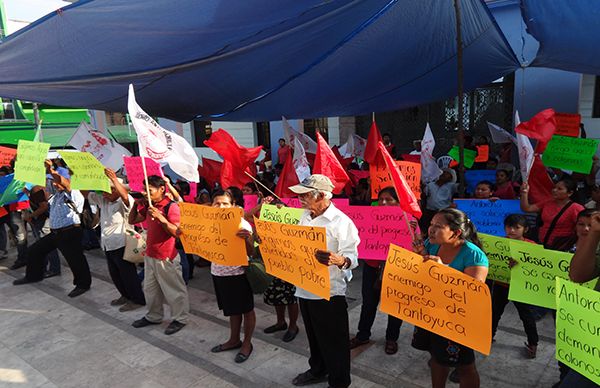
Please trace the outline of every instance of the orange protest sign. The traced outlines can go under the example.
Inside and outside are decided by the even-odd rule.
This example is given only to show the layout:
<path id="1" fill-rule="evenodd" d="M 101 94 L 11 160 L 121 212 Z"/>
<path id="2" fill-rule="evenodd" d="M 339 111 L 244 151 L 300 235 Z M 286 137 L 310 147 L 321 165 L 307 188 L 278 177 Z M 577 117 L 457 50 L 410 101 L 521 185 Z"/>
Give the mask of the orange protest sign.
<path id="1" fill-rule="evenodd" d="M 254 218 L 256 230 L 261 239 L 260 250 L 265 266 L 266 272 L 327 300 L 330 300 L 330 288 L 329 267 L 318 262 L 315 257 L 315 250 L 327 250 L 326 237 L 326 229 L 323 227 L 301 226 L 266 221 Z"/>
<path id="2" fill-rule="evenodd" d="M 429 261 L 423 262 L 422 256 L 391 244 L 383 276 L 380 310 L 422 328 L 488 355 L 491 348 L 491 301 L 489 289 L 486 284 L 446 266 Z"/>
<path id="3" fill-rule="evenodd" d="M 421 176 L 421 164 L 407 161 L 396 161 L 396 163 L 400 169 L 410 187 L 418 200 L 421 196 L 421 188 L 420 184 Z M 376 200 L 380 190 L 391 185 L 393 187 L 392 179 L 385 165 L 380 166 L 376 165 L 370 165 L 371 191 L 371 198 Z"/>
<path id="4" fill-rule="evenodd" d="M 6 166 L 10 165 L 10 162 L 15 158 L 17 151 L 16 149 L 2 146 L 0 146 L 0 166 Z"/>
<path id="5" fill-rule="evenodd" d="M 236 236 L 240 228 L 243 210 L 239 207 L 229 208 L 215 208 L 207 206 L 179 202 L 181 212 L 180 229 L 182 233 L 180 238 L 186 252 L 198 255 L 214 263 L 229 266 L 248 265 L 245 243 L 243 239 Z"/>
<path id="6" fill-rule="evenodd" d="M 489 159 L 489 145 L 478 145 L 477 147 L 476 145 L 477 151 L 477 155 L 474 161 L 478 163 L 483 162 L 487 162 Z"/>
<path id="7" fill-rule="evenodd" d="M 556 129 L 554 135 L 568 136 L 573 137 L 579 137 L 580 126 L 581 122 L 581 115 L 579 114 L 560 113 L 556 112 L 555 115 L 556 125 Z"/>

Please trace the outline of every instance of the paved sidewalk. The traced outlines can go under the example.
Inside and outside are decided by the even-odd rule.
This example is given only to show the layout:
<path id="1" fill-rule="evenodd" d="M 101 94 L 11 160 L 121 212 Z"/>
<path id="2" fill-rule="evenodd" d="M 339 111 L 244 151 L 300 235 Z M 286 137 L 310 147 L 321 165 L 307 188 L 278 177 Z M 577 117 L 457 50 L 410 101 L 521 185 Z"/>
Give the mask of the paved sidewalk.
<path id="1" fill-rule="evenodd" d="M 291 379 L 307 369 L 308 346 L 302 325 L 298 337 L 291 343 L 281 342 L 282 332 L 268 336 L 261 331 L 275 322 L 274 309 L 264 304 L 261 296 L 256 296 L 257 329 L 253 340 L 254 350 L 249 360 L 242 364 L 234 364 L 235 352 L 209 353 L 213 346 L 226 340 L 228 336 L 228 320 L 218 311 L 208 268 L 197 268 L 190 284 L 192 319 L 186 327 L 170 337 L 163 334 L 168 321 L 159 326 L 137 329 L 130 324 L 145 313 L 144 309 L 123 313 L 108 303 L 118 295 L 108 276 L 105 259 L 99 250 L 86 252 L 93 274 L 92 290 L 73 300 L 66 295 L 73 288 L 71 272 L 63 265 L 63 275 L 30 285 L 12 286 L 13 279 L 23 276 L 24 270 L 11 271 L 6 268 L 14 261 L 14 248 L 8 259 L 0 262 L 0 387 L 220 387 L 268 387 L 291 386 Z M 489 358 L 478 355 L 477 362 L 483 387 L 549 387 L 558 380 L 558 371 L 554 357 L 554 323 L 549 315 L 538 324 L 541 339 L 536 360 L 525 359 L 523 351 L 524 334 L 516 311 L 511 303 L 507 308 Z M 398 354 L 390 356 L 383 351 L 386 317 L 379 313 L 373 329 L 372 343 L 353 351 L 352 380 L 354 387 L 430 387 L 429 370 L 427 366 L 428 354 L 412 349 L 410 343 L 413 327 L 407 323 L 402 326 Z M 351 333 L 356 331 L 360 309 L 360 270 L 356 270 L 349 291 L 349 309 Z M 321 384 L 314 387 L 323 388 L 328 384 Z M 448 383 L 449 388 L 458 384 Z"/>

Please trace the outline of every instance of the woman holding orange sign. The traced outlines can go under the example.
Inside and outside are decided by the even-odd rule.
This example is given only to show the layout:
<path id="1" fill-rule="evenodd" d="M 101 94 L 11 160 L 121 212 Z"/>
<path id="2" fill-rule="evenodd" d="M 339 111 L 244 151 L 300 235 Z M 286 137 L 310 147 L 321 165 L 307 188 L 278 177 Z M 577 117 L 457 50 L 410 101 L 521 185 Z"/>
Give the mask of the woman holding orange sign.
<path id="1" fill-rule="evenodd" d="M 227 266 L 211 263 L 211 270 L 218 306 L 230 320 L 230 337 L 227 341 L 212 348 L 210 352 L 217 353 L 231 350 L 240 349 L 235 358 L 236 363 L 246 362 L 252 352 L 253 348 L 251 341 L 256 322 L 253 294 L 243 266 Z M 220 208 L 230 208 L 238 205 L 243 207 L 243 203 L 236 203 L 234 196 L 229 190 L 217 190 L 213 195 L 212 206 Z M 244 239 L 246 243 L 246 253 L 249 257 L 253 253 L 252 234 L 252 226 L 242 218 L 240 229 L 237 234 L 238 237 Z M 240 339 L 242 319 L 244 323 L 244 341 Z"/>
<path id="2" fill-rule="evenodd" d="M 413 243 L 414 252 L 423 255 L 425 261 L 430 260 L 446 265 L 485 283 L 488 271 L 488 260 L 484 252 L 480 249 L 481 245 L 474 225 L 463 212 L 451 208 L 447 208 L 440 211 L 434 216 L 428 230 L 428 238 L 424 242 L 417 238 Z M 479 376 L 475 364 L 474 350 L 448 339 L 416 327 L 412 345 L 421 350 L 428 350 L 432 357 L 430 361 L 433 388 L 445 387 L 450 367 L 457 367 L 461 388 L 476 388 L 480 386 Z"/>

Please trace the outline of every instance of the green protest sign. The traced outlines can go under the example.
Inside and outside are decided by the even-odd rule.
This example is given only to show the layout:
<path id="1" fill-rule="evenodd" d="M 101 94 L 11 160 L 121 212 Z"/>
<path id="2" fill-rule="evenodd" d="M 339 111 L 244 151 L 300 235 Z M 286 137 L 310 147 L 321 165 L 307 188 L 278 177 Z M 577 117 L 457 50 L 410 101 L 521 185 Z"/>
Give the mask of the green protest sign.
<path id="1" fill-rule="evenodd" d="M 556 309 L 555 295 L 556 291 L 555 278 L 569 279 L 568 273 L 570 264 L 573 254 L 545 249 L 540 245 L 514 240 L 509 240 L 512 258 L 519 263 L 512 268 L 509 295 L 509 299 L 547 308 Z M 596 282 L 595 280 L 583 285 L 592 289 Z"/>
<path id="2" fill-rule="evenodd" d="M 18 141 L 17 152 L 17 158 L 15 162 L 15 179 L 20 181 L 27 182 L 37 185 L 45 186 L 46 182 L 46 170 L 44 164 L 50 145 L 51 144 L 31 141 L 21 139 Z"/>
<path id="3" fill-rule="evenodd" d="M 466 149 L 465 147 L 464 152 L 464 164 L 466 168 L 470 168 L 473 166 L 475 159 L 477 155 L 477 151 L 476 150 Z M 459 147 L 457 146 L 453 146 L 448 153 L 448 155 L 454 159 L 455 161 L 459 162 Z"/>
<path id="4" fill-rule="evenodd" d="M 600 385 L 600 292 L 591 290 L 577 284 L 557 278 L 556 283 L 557 294 L 556 299 L 557 312 L 556 317 L 556 359 L 562 362 L 582 375 Z"/>
<path id="5" fill-rule="evenodd" d="M 599 140 L 593 139 L 585 139 L 566 136 L 562 136 L 554 135 L 548 144 L 542 156 L 543 164 L 548 167 L 552 167 L 588 174 L 590 173 L 593 161 L 592 157 L 595 153 L 598 147 Z"/>
<path id="6" fill-rule="evenodd" d="M 288 207 L 283 207 L 279 208 L 274 205 L 265 204 L 261 206 L 260 219 L 263 220 L 287 224 L 297 225 L 305 209 L 300 209 Z"/>
<path id="7" fill-rule="evenodd" d="M 487 278 L 496 281 L 506 283 L 510 283 L 510 274 L 509 259 L 511 258 L 510 253 L 510 247 L 509 243 L 510 239 L 490 235 L 481 233 L 478 233 L 483 249 L 487 256 L 489 261 L 489 270 Z"/>
<path id="8" fill-rule="evenodd" d="M 109 180 L 104 172 L 104 166 L 91 154 L 87 152 L 81 152 L 61 151 L 60 155 L 73 172 L 71 179 L 71 188 L 78 190 L 97 190 L 107 192 L 111 192 Z"/>

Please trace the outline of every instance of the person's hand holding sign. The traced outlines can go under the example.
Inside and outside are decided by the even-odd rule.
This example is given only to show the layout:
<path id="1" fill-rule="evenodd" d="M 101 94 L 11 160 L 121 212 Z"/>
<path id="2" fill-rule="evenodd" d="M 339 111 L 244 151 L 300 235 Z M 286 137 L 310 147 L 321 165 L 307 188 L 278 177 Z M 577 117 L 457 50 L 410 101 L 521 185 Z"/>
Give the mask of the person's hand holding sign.
<path id="1" fill-rule="evenodd" d="M 342 269 L 348 268 L 350 264 L 349 265 L 350 260 L 345 257 L 335 253 L 321 250 L 316 250 L 315 255 L 316 259 L 321 263 L 328 266 L 334 265 Z"/>

